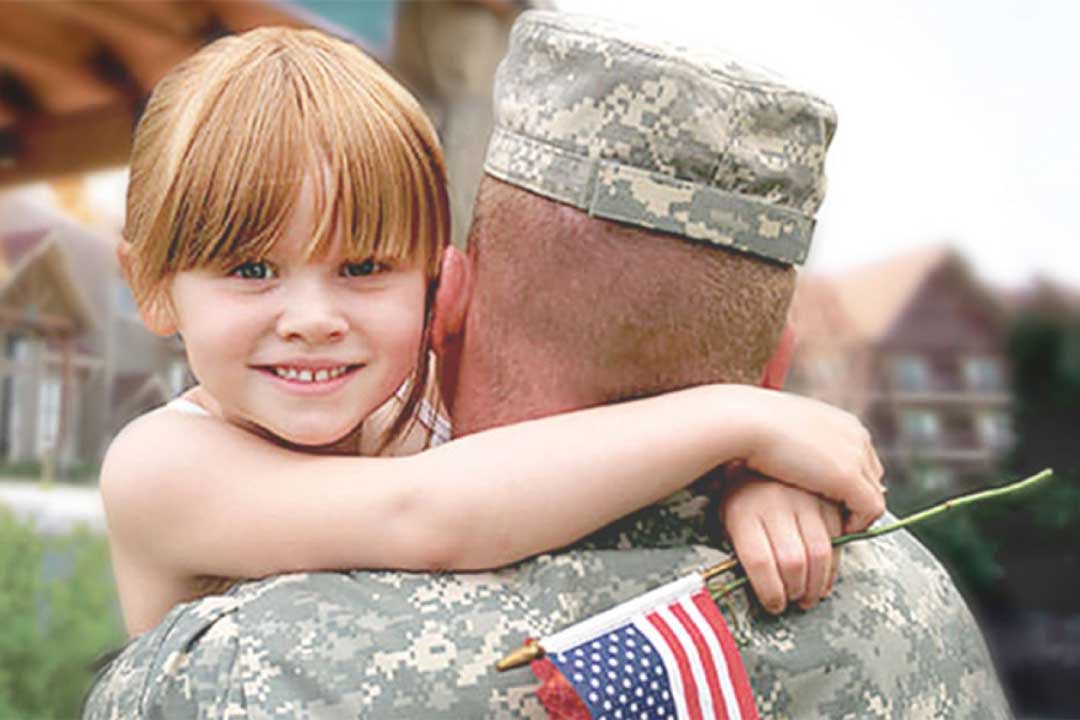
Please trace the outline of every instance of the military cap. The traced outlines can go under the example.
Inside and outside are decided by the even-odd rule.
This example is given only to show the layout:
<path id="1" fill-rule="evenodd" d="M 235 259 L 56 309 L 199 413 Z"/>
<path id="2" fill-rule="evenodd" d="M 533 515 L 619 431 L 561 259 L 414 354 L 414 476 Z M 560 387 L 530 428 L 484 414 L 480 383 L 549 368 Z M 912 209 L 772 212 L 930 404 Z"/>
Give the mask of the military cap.
<path id="1" fill-rule="evenodd" d="M 485 161 L 485 171 L 494 177 L 601 218 L 623 222 L 745 252 L 789 265 L 806 261 L 816 213 L 825 193 L 824 159 L 836 127 L 835 111 L 828 103 L 769 72 L 720 53 L 697 51 L 649 40 L 642 31 L 598 19 L 546 11 L 523 12 L 512 29 L 508 51 L 496 74 L 494 97 L 495 126 Z"/>

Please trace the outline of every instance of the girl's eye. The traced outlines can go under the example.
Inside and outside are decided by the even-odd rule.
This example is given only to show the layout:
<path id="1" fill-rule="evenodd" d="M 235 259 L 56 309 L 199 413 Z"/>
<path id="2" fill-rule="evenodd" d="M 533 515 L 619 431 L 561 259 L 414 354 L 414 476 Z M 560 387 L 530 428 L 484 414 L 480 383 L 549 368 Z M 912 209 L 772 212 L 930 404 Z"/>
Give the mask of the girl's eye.
<path id="1" fill-rule="evenodd" d="M 371 258 L 364 259 L 366 260 L 355 262 L 347 262 L 342 265 L 341 274 L 347 277 L 360 277 L 369 276 L 387 270 L 388 266 Z"/>
<path id="2" fill-rule="evenodd" d="M 248 261 L 241 264 L 229 271 L 229 276 L 252 280 L 264 280 L 277 276 L 274 270 L 266 261 L 259 261 Z"/>

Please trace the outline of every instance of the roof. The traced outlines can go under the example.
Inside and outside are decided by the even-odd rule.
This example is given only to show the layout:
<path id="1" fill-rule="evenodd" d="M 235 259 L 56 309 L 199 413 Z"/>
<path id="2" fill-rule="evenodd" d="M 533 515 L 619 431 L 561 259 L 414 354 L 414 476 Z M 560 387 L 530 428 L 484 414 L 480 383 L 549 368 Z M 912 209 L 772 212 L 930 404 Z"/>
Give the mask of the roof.
<path id="1" fill-rule="evenodd" d="M 110 277 L 116 273 L 112 238 L 107 234 L 81 226 L 57 209 L 45 206 L 17 191 L 0 194 L 0 295 L 17 305 L 25 299 L 35 281 L 31 277 L 45 272 L 47 284 L 66 305 L 66 313 L 85 327 L 99 322 L 109 302 Z"/>
<path id="2" fill-rule="evenodd" d="M 875 341 L 885 336 L 931 274 L 951 261 L 959 261 L 959 255 L 948 246 L 934 245 L 891 257 L 885 260 L 851 270 L 835 278 L 832 285 L 842 306 L 850 318 L 854 333 L 864 341 Z"/>
<path id="3" fill-rule="evenodd" d="M 14 262 L 6 262 L 0 277 L 0 307 L 14 304 L 14 311 L 19 319 L 14 322 L 36 324 L 43 322 L 34 311 L 53 313 L 59 311 L 78 328 L 85 328 L 96 324 L 96 314 L 88 303 L 72 272 L 72 264 L 58 239 L 58 230 L 26 232 L 0 237 L 0 252 L 5 258 L 14 257 Z M 25 297 L 38 297 L 44 283 L 50 286 L 42 297 L 47 298 L 45 306 L 25 305 Z M 42 277 L 49 278 L 43 282 Z"/>
<path id="4" fill-rule="evenodd" d="M 944 245 L 935 245 L 918 249 L 833 276 L 826 276 L 803 273 L 799 277 L 791 311 L 791 317 L 800 341 L 808 345 L 821 344 L 833 348 L 849 348 L 854 345 L 875 345 L 884 341 L 903 321 L 905 314 L 916 302 L 932 278 L 941 280 L 978 299 L 978 312 L 996 321 L 1005 319 L 1004 303 L 998 291 L 987 286 L 972 274 L 966 261 L 956 250 Z"/>
<path id="5" fill-rule="evenodd" d="M 0 285 L 4 284 L 13 271 L 25 257 L 39 247 L 45 241 L 48 231 L 45 227 L 16 232 L 0 237 Z"/>

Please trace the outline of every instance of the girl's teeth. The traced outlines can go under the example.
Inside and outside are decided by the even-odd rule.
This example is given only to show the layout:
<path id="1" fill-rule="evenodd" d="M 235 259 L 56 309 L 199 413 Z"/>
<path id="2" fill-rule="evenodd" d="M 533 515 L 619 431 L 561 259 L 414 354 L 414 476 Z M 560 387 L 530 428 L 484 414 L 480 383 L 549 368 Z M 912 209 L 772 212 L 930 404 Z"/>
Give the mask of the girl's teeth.
<path id="1" fill-rule="evenodd" d="M 341 367 L 329 369 L 322 369 L 315 371 L 305 369 L 299 370 L 292 368 L 283 368 L 279 367 L 275 369 L 275 374 L 285 379 L 293 380 L 303 382 L 324 382 L 339 377 L 347 371 L 347 367 Z"/>

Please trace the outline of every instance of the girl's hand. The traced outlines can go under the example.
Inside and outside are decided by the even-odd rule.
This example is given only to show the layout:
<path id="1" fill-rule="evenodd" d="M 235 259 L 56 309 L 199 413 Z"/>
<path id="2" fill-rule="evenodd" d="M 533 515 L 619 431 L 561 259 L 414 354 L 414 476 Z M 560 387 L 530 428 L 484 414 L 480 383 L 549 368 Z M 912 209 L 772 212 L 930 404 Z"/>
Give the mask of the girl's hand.
<path id="1" fill-rule="evenodd" d="M 755 430 L 750 450 L 746 457 L 746 466 L 759 473 L 842 504 L 850 513 L 844 523 L 844 532 L 862 531 L 882 515 L 885 509 L 882 465 L 872 445 L 869 432 L 854 415 L 819 401 L 786 392 L 756 389 L 746 402 L 746 418 Z"/>
<path id="2" fill-rule="evenodd" d="M 840 534 L 840 511 L 837 505 L 799 489 L 761 477 L 742 468 L 728 471 L 728 483 L 719 509 L 721 521 L 758 600 L 769 613 L 778 614 L 791 602 L 797 602 L 801 609 L 809 609 L 829 593 L 834 583 L 839 563 L 839 549 L 833 549 L 830 540 Z"/>

